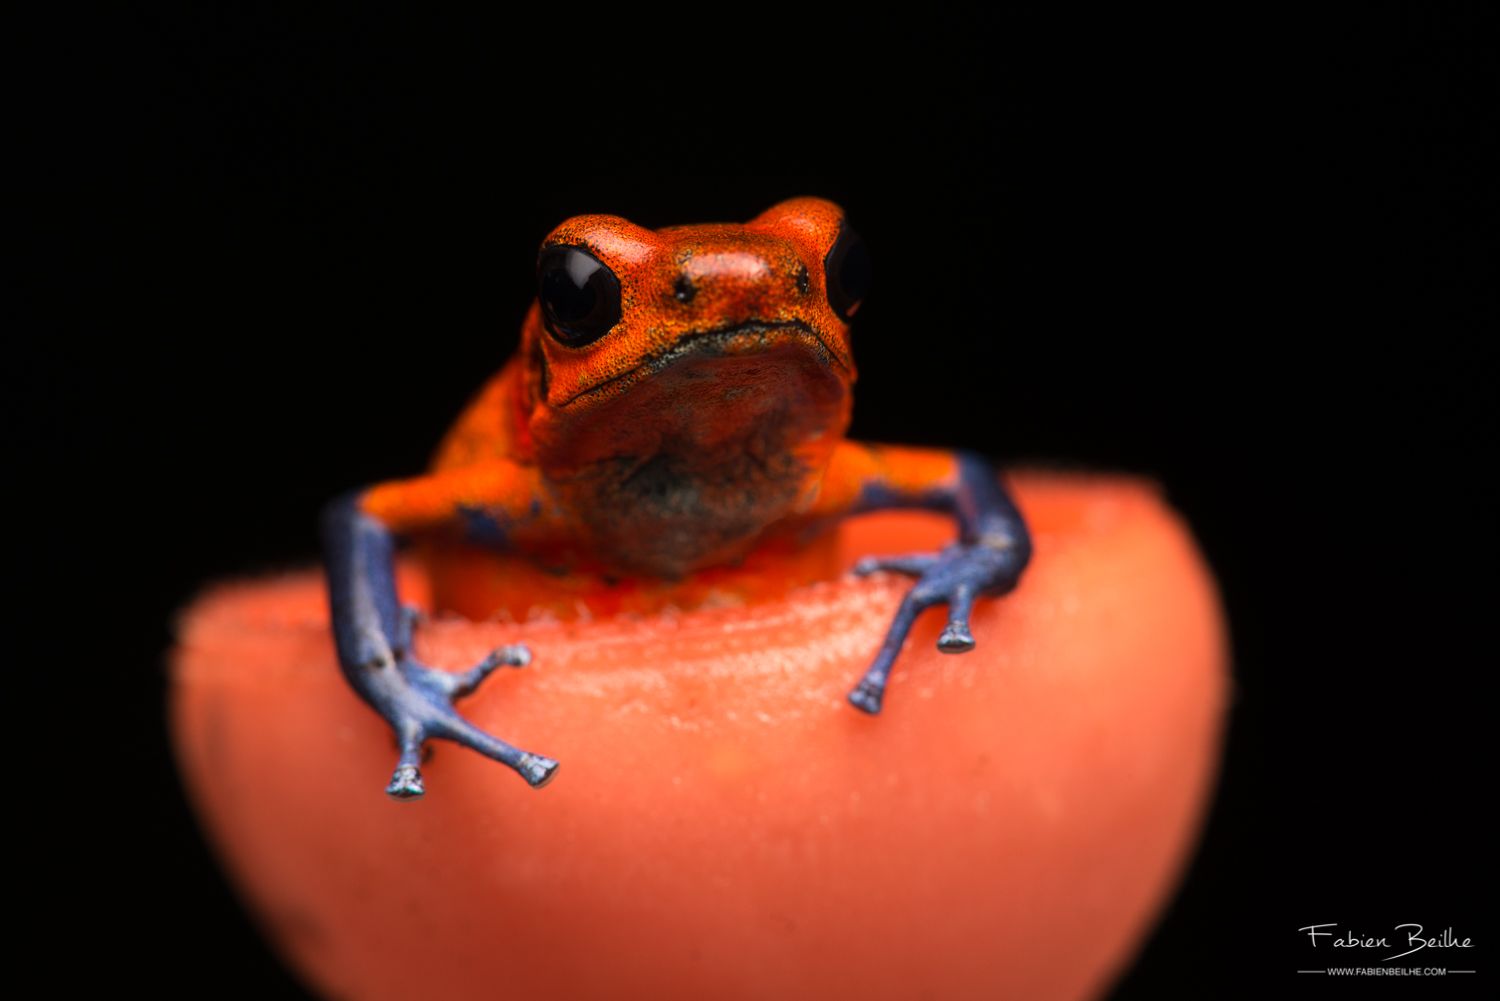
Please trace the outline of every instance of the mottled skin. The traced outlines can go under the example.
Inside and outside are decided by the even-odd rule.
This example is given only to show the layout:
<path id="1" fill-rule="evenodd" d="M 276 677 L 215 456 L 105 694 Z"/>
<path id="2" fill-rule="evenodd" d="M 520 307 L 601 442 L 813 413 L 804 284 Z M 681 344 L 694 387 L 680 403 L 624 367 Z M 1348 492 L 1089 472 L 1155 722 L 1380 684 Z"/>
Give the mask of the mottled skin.
<path id="1" fill-rule="evenodd" d="M 402 798 L 422 795 L 419 754 L 426 738 L 449 738 L 512 766 L 535 787 L 551 779 L 557 762 L 513 747 L 471 726 L 450 705 L 498 666 L 528 663 L 524 647 L 504 647 L 463 675 L 427 668 L 410 654 L 413 617 L 398 603 L 391 564 L 396 536 L 419 537 L 445 550 L 452 569 L 497 552 L 496 574 L 541 565 L 592 600 L 636 581 L 660 581 L 658 594 L 689 593 L 693 581 L 766 553 L 794 553 L 837 517 L 879 508 L 924 507 L 950 511 L 958 521 L 960 539 L 940 553 L 864 562 L 855 571 L 893 570 L 917 577 L 870 669 L 849 696 L 854 707 L 878 713 L 889 671 L 919 610 L 947 602 L 950 620 L 938 646 L 953 653 L 973 648 L 967 618 L 975 596 L 1013 588 L 1031 553 L 1024 523 L 987 463 L 972 454 L 847 442 L 854 371 L 848 320 L 859 304 L 848 300 L 848 268 L 825 274 L 845 227 L 837 205 L 806 197 L 781 203 L 744 225 L 716 224 L 646 230 L 614 216 L 579 216 L 549 234 L 541 248 L 583 248 L 618 280 L 618 319 L 590 344 L 570 345 L 554 314 L 533 303 L 518 352 L 459 418 L 425 476 L 380 484 L 331 503 L 323 518 L 333 622 L 341 667 L 355 690 L 393 725 L 402 754 L 387 792 Z"/>

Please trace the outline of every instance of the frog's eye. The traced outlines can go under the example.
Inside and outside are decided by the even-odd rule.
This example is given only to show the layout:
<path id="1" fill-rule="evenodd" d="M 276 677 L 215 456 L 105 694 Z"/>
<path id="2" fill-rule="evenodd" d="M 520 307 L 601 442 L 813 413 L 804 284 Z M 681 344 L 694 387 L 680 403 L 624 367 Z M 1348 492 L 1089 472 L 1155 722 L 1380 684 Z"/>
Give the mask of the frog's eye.
<path id="1" fill-rule="evenodd" d="M 838 237 L 826 256 L 824 262 L 828 301 L 833 311 L 846 320 L 852 317 L 869 291 L 872 275 L 870 256 L 863 240 L 844 222 Z"/>
<path id="2" fill-rule="evenodd" d="M 549 332 L 561 343 L 575 348 L 591 343 L 606 334 L 621 318 L 621 285 L 616 275 L 603 263 L 584 248 L 573 246 L 554 246 L 543 250 L 538 261 L 538 296 Z"/>

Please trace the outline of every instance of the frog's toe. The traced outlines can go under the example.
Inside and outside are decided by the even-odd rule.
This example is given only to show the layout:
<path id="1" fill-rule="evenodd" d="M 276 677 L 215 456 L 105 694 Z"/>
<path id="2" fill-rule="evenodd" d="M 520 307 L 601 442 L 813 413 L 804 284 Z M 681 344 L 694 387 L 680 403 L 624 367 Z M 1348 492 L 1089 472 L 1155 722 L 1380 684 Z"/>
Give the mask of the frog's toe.
<path id="1" fill-rule="evenodd" d="M 873 715 L 880 713 L 883 701 L 883 687 L 866 680 L 862 680 L 847 694 L 848 701 L 855 707 L 866 713 Z"/>
<path id="2" fill-rule="evenodd" d="M 500 667 L 524 667 L 531 662 L 531 654 L 524 645 L 515 644 L 496 648 L 474 667 L 462 672 L 451 672 L 428 667 L 408 658 L 402 664 L 402 670 L 411 684 L 446 702 L 469 695 L 493 672 Z"/>
<path id="3" fill-rule="evenodd" d="M 456 675 L 447 675 L 451 680 L 448 698 L 458 698 L 470 694 L 495 670 L 501 667 L 524 667 L 531 663 L 531 654 L 528 648 L 521 644 L 512 644 L 495 649 L 473 668 Z"/>
<path id="4" fill-rule="evenodd" d="M 551 781 L 559 765 L 558 761 L 526 751 L 515 768 L 533 788 L 541 788 Z"/>
<path id="5" fill-rule="evenodd" d="M 420 798 L 424 794 L 425 790 L 419 769 L 415 765 L 401 764 L 394 771 L 390 782 L 386 789 L 386 793 L 393 798 L 404 800 Z"/>
<path id="6" fill-rule="evenodd" d="M 559 765 L 558 761 L 516 747 L 480 729 L 456 713 L 451 711 L 437 720 L 434 726 L 434 735 L 440 736 L 476 751 L 513 769 L 534 788 L 540 788 L 552 779 Z"/>
<path id="7" fill-rule="evenodd" d="M 511 644 L 494 649 L 488 656 L 487 660 L 494 661 L 497 666 L 525 667 L 531 663 L 532 655 L 527 647 L 523 644 Z"/>
<path id="8" fill-rule="evenodd" d="M 415 715 L 409 713 L 395 726 L 400 756 L 385 792 L 393 798 L 407 800 L 421 797 L 426 792 L 418 766 L 424 742 L 427 736 L 427 729 L 416 721 Z"/>
<path id="9" fill-rule="evenodd" d="M 937 642 L 937 648 L 944 653 L 962 653 L 973 649 L 976 643 L 970 630 L 969 621 L 975 598 L 975 587 L 965 583 L 960 583 L 952 589 L 948 596 L 948 622 Z"/>
<path id="10" fill-rule="evenodd" d="M 901 556 L 865 557 L 856 562 L 853 568 L 853 573 L 858 576 L 864 576 L 883 571 L 915 576 L 923 575 L 936 564 L 938 557 L 931 554 L 911 554 Z"/>
<path id="11" fill-rule="evenodd" d="M 937 648 L 943 653 L 963 653 L 971 650 L 976 646 L 975 641 L 968 628 L 967 623 L 950 623 L 939 638 L 937 642 Z"/>

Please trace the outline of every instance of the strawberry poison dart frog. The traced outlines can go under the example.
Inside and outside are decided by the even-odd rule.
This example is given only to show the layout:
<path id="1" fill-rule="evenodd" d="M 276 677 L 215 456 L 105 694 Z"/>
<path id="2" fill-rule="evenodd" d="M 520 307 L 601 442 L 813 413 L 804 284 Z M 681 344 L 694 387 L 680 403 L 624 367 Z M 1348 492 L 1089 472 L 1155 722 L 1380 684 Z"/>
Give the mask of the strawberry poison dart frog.
<path id="1" fill-rule="evenodd" d="M 613 215 L 570 218 L 544 238 L 537 263 L 538 293 L 524 323 L 519 350 L 462 414 L 425 475 L 378 484 L 331 502 L 321 519 L 333 626 L 340 666 L 349 683 L 394 729 L 400 756 L 386 792 L 403 799 L 424 793 L 419 764 L 424 741 L 443 737 L 502 762 L 538 788 L 554 776 L 556 760 L 511 745 L 466 721 L 452 706 L 496 669 L 530 662 L 525 646 L 504 646 L 461 674 L 425 666 L 411 652 L 418 615 L 398 600 L 394 564 L 397 538 L 418 540 L 429 557 L 436 603 L 477 618 L 527 606 L 537 595 L 560 594 L 591 613 L 690 605 L 706 596 L 764 596 L 773 577 L 782 586 L 834 575 L 826 529 L 843 516 L 887 508 L 929 508 L 952 514 L 959 538 L 940 552 L 862 560 L 854 572 L 894 571 L 915 578 L 869 668 L 847 696 L 859 711 L 879 713 L 890 671 L 919 612 L 946 603 L 948 620 L 937 646 L 953 654 L 974 648 L 968 620 L 975 598 L 1012 590 L 1031 555 L 1028 529 L 990 464 L 971 453 L 846 441 L 855 375 L 849 324 L 870 288 L 868 252 L 836 204 L 802 197 L 775 206 L 749 222 L 645 229 Z"/>

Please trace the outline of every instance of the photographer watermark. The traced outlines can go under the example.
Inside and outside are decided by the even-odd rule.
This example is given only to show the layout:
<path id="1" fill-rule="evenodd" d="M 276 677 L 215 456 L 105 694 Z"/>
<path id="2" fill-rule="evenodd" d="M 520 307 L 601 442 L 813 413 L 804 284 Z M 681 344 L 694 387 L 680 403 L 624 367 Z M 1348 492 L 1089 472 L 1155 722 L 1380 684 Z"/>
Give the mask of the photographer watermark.
<path id="1" fill-rule="evenodd" d="M 1349 962 L 1317 969 L 1298 969 L 1296 973 L 1335 976 L 1400 976 L 1429 977 L 1477 973 L 1473 968 L 1454 968 L 1438 964 L 1438 959 L 1459 959 L 1464 954 L 1454 951 L 1474 948 L 1472 938 L 1458 936 L 1450 926 L 1433 936 L 1419 923 L 1400 923 L 1388 934 L 1366 934 L 1361 931 L 1345 930 L 1335 922 L 1301 926 L 1297 931 L 1306 936 L 1311 947 L 1326 954 L 1327 950 L 1347 950 L 1329 957 Z"/>

